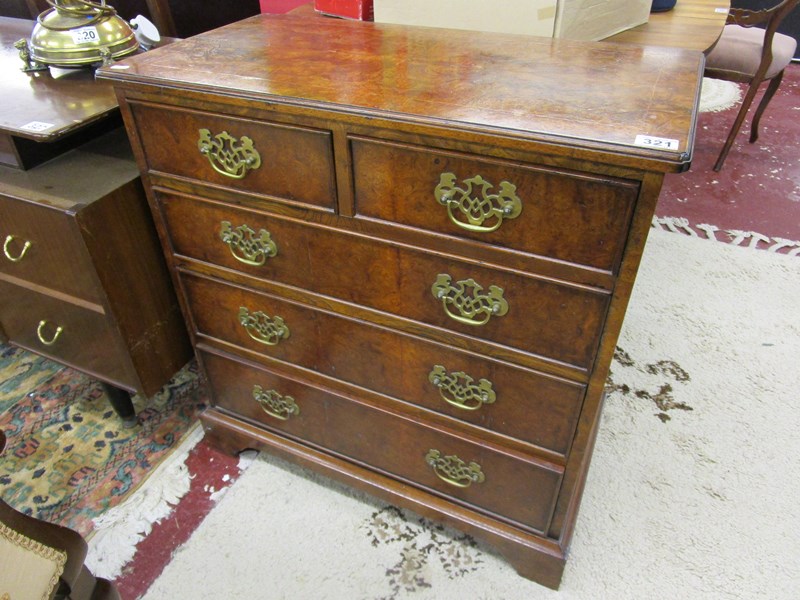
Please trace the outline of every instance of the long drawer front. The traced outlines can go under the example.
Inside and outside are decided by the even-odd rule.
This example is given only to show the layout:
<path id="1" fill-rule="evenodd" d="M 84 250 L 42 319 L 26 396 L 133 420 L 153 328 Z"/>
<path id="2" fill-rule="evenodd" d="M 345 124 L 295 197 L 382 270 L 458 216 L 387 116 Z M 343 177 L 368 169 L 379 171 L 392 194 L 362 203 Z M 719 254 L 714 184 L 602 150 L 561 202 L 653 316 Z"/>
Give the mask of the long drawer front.
<path id="1" fill-rule="evenodd" d="M 162 192 L 159 196 L 176 253 L 248 274 L 375 309 L 585 369 L 590 369 L 604 321 L 610 295 L 602 291 L 478 265 L 380 240 L 358 236 L 271 215 Z"/>
<path id="2" fill-rule="evenodd" d="M 0 297 L 13 299 L 0 304 L 0 323 L 11 341 L 38 353 L 90 373 L 102 374 L 104 378 L 132 388 L 136 386 L 136 379 L 131 372 L 126 354 L 122 350 L 116 334 L 105 315 L 65 301 L 0 281 Z"/>
<path id="3" fill-rule="evenodd" d="M 0 273 L 47 288 L 99 304 L 102 304 L 102 294 L 73 217 L 63 212 L 38 205 L 0 196 L 0 241 L 3 245 L 3 254 L 0 258 Z"/>
<path id="4" fill-rule="evenodd" d="M 584 385 L 462 351 L 417 337 L 324 311 L 208 278 L 182 273 L 181 282 L 189 300 L 193 321 L 198 333 L 280 361 L 305 368 L 392 397 L 565 456 L 569 450 L 585 391 Z"/>
<path id="5" fill-rule="evenodd" d="M 452 500 L 513 521 L 526 528 L 542 533 L 547 529 L 562 476 L 561 470 L 547 463 L 504 452 L 448 432 L 437 430 L 404 417 L 277 374 L 251 364 L 246 365 L 203 350 L 201 357 L 207 373 L 215 405 L 288 436 L 384 472 Z"/>

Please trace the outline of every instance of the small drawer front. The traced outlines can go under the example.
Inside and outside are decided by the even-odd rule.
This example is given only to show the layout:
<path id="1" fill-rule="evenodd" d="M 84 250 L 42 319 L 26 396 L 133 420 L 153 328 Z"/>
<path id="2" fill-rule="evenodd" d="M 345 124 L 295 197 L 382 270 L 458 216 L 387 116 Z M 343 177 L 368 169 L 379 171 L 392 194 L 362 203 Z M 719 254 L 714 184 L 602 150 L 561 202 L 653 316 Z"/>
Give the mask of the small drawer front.
<path id="1" fill-rule="evenodd" d="M 0 324 L 11 341 L 33 351 L 87 372 L 98 374 L 132 388 L 136 387 L 136 378 L 131 372 L 128 360 L 118 340 L 105 315 L 58 299 L 0 281 L 0 297 L 10 299 L 0 304 Z"/>
<path id="2" fill-rule="evenodd" d="M 582 385 L 464 352 L 420 338 L 307 307 L 212 280 L 183 274 L 181 280 L 189 298 L 194 323 L 201 334 L 374 391 L 566 456 L 571 444 L 585 389 Z M 279 317 L 288 334 L 282 337 L 258 334 L 254 326 L 273 326 Z M 271 321 L 248 321 L 249 329 L 241 322 L 242 306 L 250 317 L 260 312 L 270 317 Z"/>
<path id="3" fill-rule="evenodd" d="M 245 191 L 333 210 L 335 206 L 335 184 L 331 132 L 307 128 L 275 124 L 254 120 L 214 115 L 201 112 L 131 103 L 149 169 Z"/>
<path id="4" fill-rule="evenodd" d="M 204 351 L 201 356 L 212 391 L 213 404 L 284 434 L 398 477 L 438 494 L 491 513 L 501 514 L 526 527 L 542 533 L 547 527 L 561 479 L 561 470 L 547 464 L 508 455 L 460 437 L 300 382 L 279 376 L 267 370 L 229 360 Z"/>
<path id="5" fill-rule="evenodd" d="M 0 258 L 0 272 L 9 276 L 98 304 L 102 303 L 103 294 L 94 275 L 94 270 L 72 215 L 38 205 L 0 197 L 0 241 L 3 245 L 3 254 Z"/>
<path id="6" fill-rule="evenodd" d="M 161 199 L 176 253 L 238 270 L 254 276 L 279 282 L 499 344 L 587 369 L 593 360 L 608 303 L 608 294 L 595 290 L 491 269 L 376 240 L 342 233 L 323 227 L 316 227 L 281 218 L 219 205 L 196 202 L 184 197 L 162 194 Z M 247 250 L 255 239 L 263 250 L 269 247 L 267 240 L 275 244 L 275 256 L 268 257 L 266 252 L 257 255 Z M 246 238 L 247 244 L 233 244 L 228 236 L 232 231 Z M 261 264 L 248 264 L 242 258 L 246 256 Z"/>
<path id="7" fill-rule="evenodd" d="M 620 260 L 632 212 L 638 193 L 638 184 L 618 179 L 555 171 L 541 167 L 483 159 L 468 155 L 361 138 L 351 138 L 357 215 L 465 238 L 531 254 L 614 272 Z"/>

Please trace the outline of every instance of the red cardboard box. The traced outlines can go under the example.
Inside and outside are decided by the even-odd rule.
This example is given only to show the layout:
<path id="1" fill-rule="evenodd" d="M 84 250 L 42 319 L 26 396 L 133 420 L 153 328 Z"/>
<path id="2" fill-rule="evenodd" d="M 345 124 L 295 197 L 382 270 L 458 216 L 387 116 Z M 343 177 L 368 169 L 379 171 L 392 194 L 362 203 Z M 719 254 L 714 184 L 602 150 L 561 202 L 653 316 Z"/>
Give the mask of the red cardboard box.
<path id="1" fill-rule="evenodd" d="M 262 13 L 275 14 L 280 14 L 288 12 L 304 4 L 308 4 L 310 0 L 259 0 L 260 4 L 260 9 Z"/>
<path id="2" fill-rule="evenodd" d="M 323 14 L 340 17 L 359 20 L 369 21 L 373 21 L 373 0 L 315 0 L 315 10 Z"/>

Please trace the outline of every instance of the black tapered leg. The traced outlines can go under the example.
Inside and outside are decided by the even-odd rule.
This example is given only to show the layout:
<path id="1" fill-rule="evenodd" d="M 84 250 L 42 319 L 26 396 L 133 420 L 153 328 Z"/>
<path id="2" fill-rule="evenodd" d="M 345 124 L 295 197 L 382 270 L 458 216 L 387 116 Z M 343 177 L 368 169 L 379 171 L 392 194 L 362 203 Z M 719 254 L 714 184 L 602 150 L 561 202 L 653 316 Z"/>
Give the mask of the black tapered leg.
<path id="1" fill-rule="evenodd" d="M 113 408 L 123 423 L 123 427 L 128 428 L 134 427 L 138 422 L 130 393 L 125 390 L 119 388 L 105 382 L 100 382 L 106 392 Z"/>

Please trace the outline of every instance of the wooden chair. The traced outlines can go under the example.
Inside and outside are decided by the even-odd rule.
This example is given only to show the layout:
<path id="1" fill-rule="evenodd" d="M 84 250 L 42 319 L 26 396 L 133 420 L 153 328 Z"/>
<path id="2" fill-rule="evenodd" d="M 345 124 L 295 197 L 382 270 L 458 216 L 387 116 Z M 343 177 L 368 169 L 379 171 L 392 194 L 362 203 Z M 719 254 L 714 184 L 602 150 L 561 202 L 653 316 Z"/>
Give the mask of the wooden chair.
<path id="1" fill-rule="evenodd" d="M 75 531 L 37 519 L 19 512 L 0 499 L 0 598 L 9 598 L 13 600 L 119 600 L 120 596 L 112 583 L 104 579 L 95 578 L 83 564 L 88 550 L 85 540 Z M 0 430 L 0 456 L 5 445 L 5 435 Z"/>
<path id="2" fill-rule="evenodd" d="M 714 171 L 720 171 L 761 84 L 768 80 L 768 86 L 755 112 L 751 126 L 750 144 L 758 140 L 758 127 L 761 116 L 780 85 L 786 68 L 793 58 L 797 45 L 797 40 L 776 31 L 782 20 L 797 7 L 800 0 L 783 0 L 770 9 L 754 10 L 735 8 L 731 9 L 721 37 L 706 59 L 705 76 L 713 78 L 748 84 L 748 88 L 737 116 L 714 167 Z M 763 29 L 759 27 L 754 25 L 763 25 Z"/>

